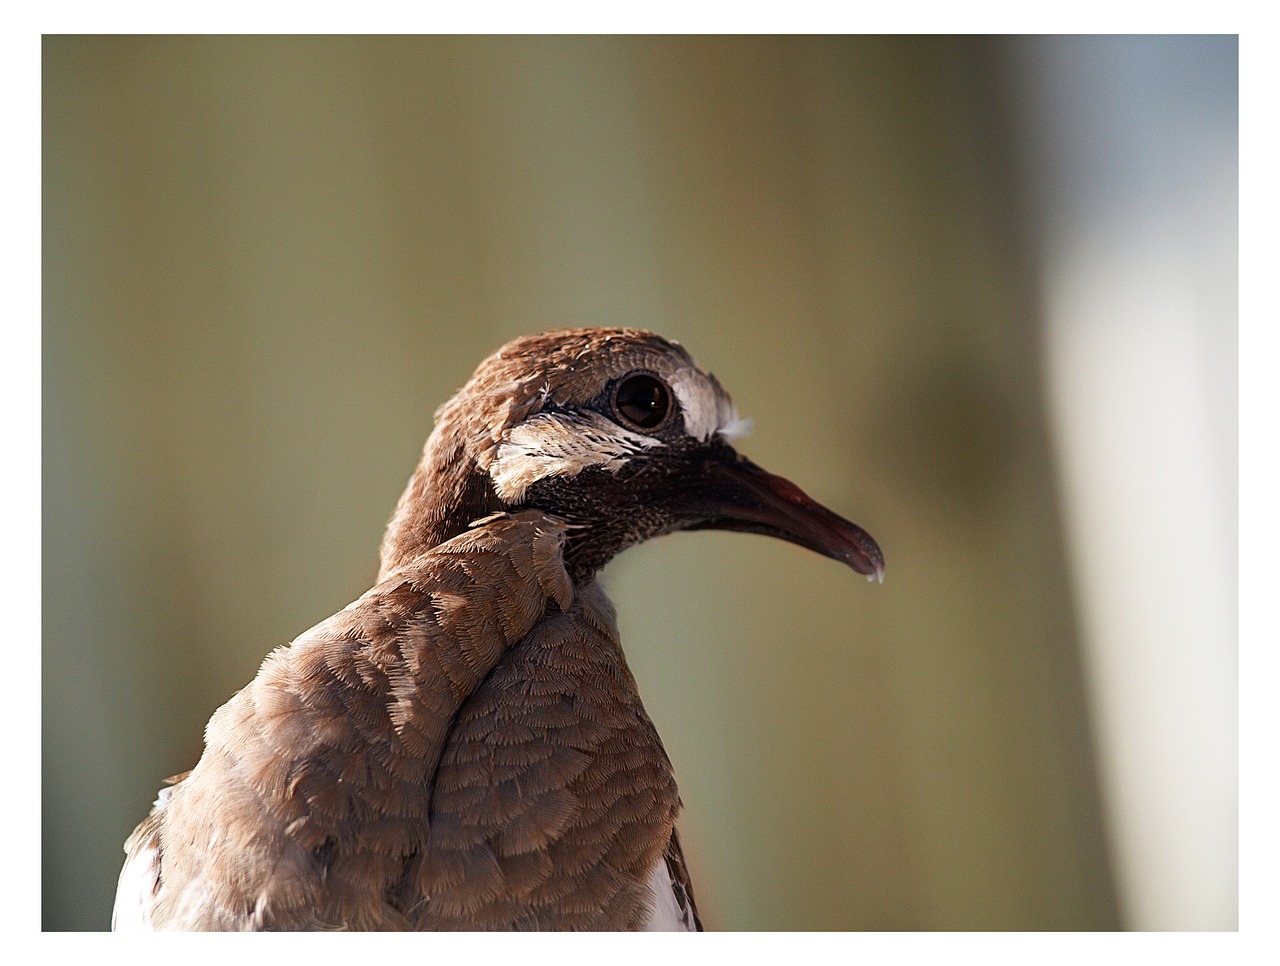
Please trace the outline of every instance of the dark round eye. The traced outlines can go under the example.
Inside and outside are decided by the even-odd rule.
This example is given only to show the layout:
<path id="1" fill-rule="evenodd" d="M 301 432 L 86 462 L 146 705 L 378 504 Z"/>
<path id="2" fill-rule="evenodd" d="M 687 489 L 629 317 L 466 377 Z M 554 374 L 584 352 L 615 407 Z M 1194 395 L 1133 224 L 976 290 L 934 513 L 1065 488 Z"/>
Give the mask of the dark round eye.
<path id="1" fill-rule="evenodd" d="M 670 395 L 666 386 L 654 376 L 642 373 L 629 376 L 619 383 L 614 393 L 613 402 L 615 411 L 629 423 L 646 430 L 655 428 L 663 422 L 670 410 Z"/>

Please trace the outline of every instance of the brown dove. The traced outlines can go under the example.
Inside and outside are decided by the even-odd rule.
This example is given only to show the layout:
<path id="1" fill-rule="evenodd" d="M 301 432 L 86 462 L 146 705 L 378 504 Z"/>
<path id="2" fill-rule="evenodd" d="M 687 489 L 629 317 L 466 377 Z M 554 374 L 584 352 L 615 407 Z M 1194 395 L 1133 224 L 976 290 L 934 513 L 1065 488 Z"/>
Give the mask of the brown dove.
<path id="1" fill-rule="evenodd" d="M 670 761 L 642 703 L 619 641 L 614 611 L 596 576 L 607 561 L 629 546 L 676 530 L 717 529 L 769 534 L 841 561 L 871 579 L 883 578 L 883 555 L 867 533 L 739 455 L 729 442 L 744 428 L 725 390 L 676 343 L 635 329 L 575 329 L 518 338 L 484 361 L 457 395 L 437 411 L 434 431 L 386 530 L 377 582 L 364 596 L 268 656 L 254 679 L 211 716 L 200 762 L 166 788 L 128 841 L 113 916 L 116 930 L 700 930 L 701 926 L 675 826 L 681 805 Z"/>

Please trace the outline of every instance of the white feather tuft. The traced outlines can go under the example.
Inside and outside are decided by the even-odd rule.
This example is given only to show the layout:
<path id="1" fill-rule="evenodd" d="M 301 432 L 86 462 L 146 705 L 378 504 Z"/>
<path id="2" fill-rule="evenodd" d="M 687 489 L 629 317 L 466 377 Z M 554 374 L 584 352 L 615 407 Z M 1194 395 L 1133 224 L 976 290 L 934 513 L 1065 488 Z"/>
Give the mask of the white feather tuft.
<path id="1" fill-rule="evenodd" d="M 680 907 L 675 894 L 675 888 L 665 859 L 660 856 L 648 878 L 648 885 L 654 900 L 653 908 L 643 927 L 643 931 L 696 931 L 696 926 L 691 915 Z"/>
<path id="2" fill-rule="evenodd" d="M 739 418 L 734 410 L 730 420 L 718 429 L 719 435 L 728 441 L 732 442 L 743 438 L 750 434 L 754 427 L 754 421 L 749 418 Z"/>

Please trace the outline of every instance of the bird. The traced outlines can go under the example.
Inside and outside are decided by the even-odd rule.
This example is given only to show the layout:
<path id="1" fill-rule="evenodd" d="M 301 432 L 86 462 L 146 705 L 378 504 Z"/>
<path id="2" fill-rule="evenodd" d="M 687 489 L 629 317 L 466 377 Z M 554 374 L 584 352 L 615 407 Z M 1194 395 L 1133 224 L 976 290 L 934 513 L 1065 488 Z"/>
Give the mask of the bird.
<path id="1" fill-rule="evenodd" d="M 376 583 L 352 604 L 267 655 L 255 677 L 212 715 L 196 767 L 171 779 L 127 841 L 111 923 L 115 931 L 413 930 L 702 930 L 675 824 L 682 806 L 671 762 L 643 705 L 620 643 L 615 612 L 597 576 L 603 566 L 629 546 L 675 531 L 714 529 L 769 535 L 836 559 L 871 580 L 883 580 L 884 556 L 871 535 L 739 454 L 733 444 L 748 427 L 715 376 L 698 368 L 684 346 L 639 328 L 576 328 L 518 337 L 484 360 L 460 391 L 436 411 L 433 432 L 385 531 Z"/>

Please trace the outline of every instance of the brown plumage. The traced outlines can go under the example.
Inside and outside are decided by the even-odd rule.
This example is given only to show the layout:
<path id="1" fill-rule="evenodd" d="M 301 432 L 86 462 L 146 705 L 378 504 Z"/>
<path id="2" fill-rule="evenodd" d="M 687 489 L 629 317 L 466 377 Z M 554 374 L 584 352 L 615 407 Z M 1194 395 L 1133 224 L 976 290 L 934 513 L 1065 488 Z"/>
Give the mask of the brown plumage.
<path id="1" fill-rule="evenodd" d="M 243 929 L 619 929 L 700 927 L 674 824 L 680 804 L 670 762 L 641 702 L 619 642 L 613 611 L 594 573 L 624 547 L 671 530 L 715 527 L 768 533 L 835 557 L 871 577 L 883 573 L 880 551 L 864 532 L 738 456 L 725 440 L 737 424 L 728 396 L 679 346 L 638 330 L 585 329 L 517 339 L 481 364 L 472 380 L 445 406 L 387 531 L 378 583 L 353 604 L 268 656 L 256 678 L 213 715 L 200 763 L 168 789 L 129 839 L 113 920 L 115 928 Z"/>

